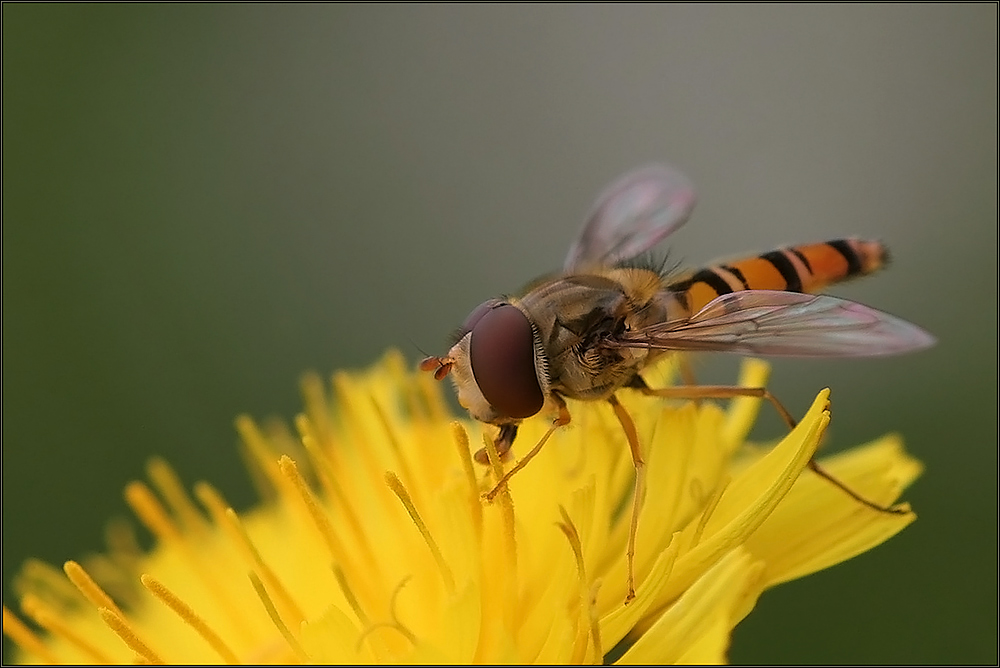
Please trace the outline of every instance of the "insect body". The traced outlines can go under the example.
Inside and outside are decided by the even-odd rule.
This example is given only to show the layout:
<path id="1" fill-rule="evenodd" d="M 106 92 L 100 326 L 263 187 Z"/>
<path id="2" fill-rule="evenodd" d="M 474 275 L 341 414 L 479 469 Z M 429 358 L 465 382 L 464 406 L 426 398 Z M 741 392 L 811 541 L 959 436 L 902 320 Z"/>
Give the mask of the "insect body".
<path id="1" fill-rule="evenodd" d="M 695 272 L 688 278 L 672 282 L 668 286 L 671 291 L 683 294 L 684 305 L 688 310 L 695 312 L 720 295 L 742 290 L 783 290 L 793 292 L 815 293 L 835 282 L 874 272 L 884 266 L 887 252 L 880 242 L 854 239 L 841 239 L 772 251 L 756 257 L 714 266 Z"/>
<path id="2" fill-rule="evenodd" d="M 794 419 L 765 388 L 690 385 L 661 389 L 649 388 L 640 374 L 648 364 L 671 351 L 722 351 L 756 355 L 832 357 L 874 356 L 907 352 L 930 346 L 935 340 L 918 327 L 875 309 L 834 297 L 809 295 L 832 283 L 877 270 L 885 263 L 885 249 L 879 242 L 847 239 L 793 247 L 671 278 L 632 262 L 686 221 L 696 200 L 693 187 L 683 175 L 670 167 L 655 165 L 629 172 L 601 195 L 569 252 L 561 273 L 535 282 L 523 296 L 489 300 L 471 311 L 447 356 L 426 358 L 420 365 L 440 379 L 450 373 L 462 406 L 477 420 L 500 427 L 495 450 L 502 456 L 512 447 L 519 423 L 548 407 L 557 416 L 544 438 L 500 480 L 487 497 L 492 498 L 508 479 L 538 452 L 551 433 L 571 420 L 564 399 L 609 401 L 625 431 L 636 468 L 636 483 L 629 540 L 628 601 L 634 594 L 632 554 L 644 481 L 643 459 L 633 423 L 614 393 L 627 387 L 654 396 L 681 398 L 753 396 L 768 398 L 792 427 Z M 862 499 L 810 462 L 811 468 L 865 504 L 880 508 Z M 483 449 L 475 457 L 484 464 L 488 455 Z"/>

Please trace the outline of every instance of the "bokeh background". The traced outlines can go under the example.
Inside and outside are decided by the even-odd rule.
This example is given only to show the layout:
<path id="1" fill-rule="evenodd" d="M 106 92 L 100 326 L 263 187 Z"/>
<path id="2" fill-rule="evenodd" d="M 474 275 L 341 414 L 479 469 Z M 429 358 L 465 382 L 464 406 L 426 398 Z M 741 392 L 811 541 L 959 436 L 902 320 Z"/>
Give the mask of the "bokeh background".
<path id="1" fill-rule="evenodd" d="M 209 478 L 242 508 L 255 500 L 235 447 L 234 415 L 295 415 L 301 372 L 367 365 L 392 345 L 411 358 L 444 350 L 447 334 L 479 302 L 558 266 L 593 196 L 616 175 L 645 161 L 670 160 L 699 185 L 700 201 L 692 221 L 671 240 L 671 258 L 689 264 L 800 242 L 857 234 L 886 240 L 894 251 L 894 266 L 879 276 L 835 290 L 919 323 L 941 339 L 935 350 L 904 358 L 846 363 L 786 361 L 775 364 L 772 389 L 798 413 L 824 384 L 834 388 L 832 451 L 898 429 L 928 470 L 908 495 L 921 519 L 888 544 L 841 566 L 769 592 L 735 634 L 731 660 L 752 663 L 996 663 L 997 653 L 997 5 L 851 6 L 60 6 L 3 4 L 3 600 L 13 604 L 10 582 L 22 560 L 32 554 L 56 563 L 99 548 L 106 519 L 127 513 L 120 491 L 154 453 L 168 457 L 188 483 Z M 735 377 L 735 359 L 714 359 L 703 373 L 723 380 Z M 772 437 L 781 431 L 776 420 L 760 427 Z"/>

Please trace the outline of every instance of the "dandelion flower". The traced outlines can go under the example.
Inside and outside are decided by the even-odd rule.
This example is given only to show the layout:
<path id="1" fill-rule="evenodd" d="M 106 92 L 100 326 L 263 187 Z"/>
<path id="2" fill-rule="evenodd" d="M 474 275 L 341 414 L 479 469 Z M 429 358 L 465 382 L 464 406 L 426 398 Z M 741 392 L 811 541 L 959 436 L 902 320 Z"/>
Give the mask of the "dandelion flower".
<path id="1" fill-rule="evenodd" d="M 734 399 L 725 410 L 710 402 L 676 404 L 623 392 L 621 398 L 636 422 L 648 468 L 648 483 L 637 532 L 635 599 L 624 605 L 633 469 L 625 436 L 608 405 L 572 403 L 573 423 L 557 432 L 542 452 L 489 504 L 481 498 L 496 480 L 494 471 L 475 465 L 470 454 L 483 440 L 484 426 L 452 418 L 437 383 L 408 369 L 399 354 L 392 353 L 367 372 L 336 374 L 331 399 L 316 376 L 305 379 L 306 411 L 295 420 L 296 436 L 278 429 L 265 432 L 247 417 L 236 422 L 264 499 L 260 505 L 238 515 L 209 483 L 196 483 L 191 497 L 164 461 L 149 465 L 150 485 L 136 481 L 125 487 L 128 504 L 157 540 L 150 553 L 139 551 L 127 531 L 113 526 L 108 553 L 84 563 L 66 562 L 63 571 L 35 562 L 27 564 L 18 583 L 21 611 L 37 630 L 3 607 L 3 630 L 17 645 L 16 661 L 56 663 L 528 663 L 599 663 L 610 657 L 625 663 L 724 663 L 731 632 L 765 589 L 848 559 L 886 540 L 915 519 L 913 513 L 876 513 L 803 468 L 815 451 L 830 418 L 827 390 L 819 394 L 797 428 L 770 448 L 744 443 L 759 406 L 759 399 Z M 877 503 L 891 504 L 921 470 L 891 435 L 823 462 L 828 471 Z M 763 385 L 768 367 L 748 361 L 741 380 L 745 385 Z M 522 424 L 521 444 L 537 441 L 548 425 L 536 418 Z"/>

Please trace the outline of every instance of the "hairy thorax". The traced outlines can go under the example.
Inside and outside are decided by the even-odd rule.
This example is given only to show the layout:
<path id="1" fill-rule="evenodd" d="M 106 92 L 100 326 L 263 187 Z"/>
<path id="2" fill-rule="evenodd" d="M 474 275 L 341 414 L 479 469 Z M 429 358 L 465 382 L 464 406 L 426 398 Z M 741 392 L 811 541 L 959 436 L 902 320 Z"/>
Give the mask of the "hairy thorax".
<path id="1" fill-rule="evenodd" d="M 548 359 L 548 372 L 551 389 L 567 398 L 590 400 L 606 397 L 629 382 L 649 359 L 652 351 L 647 349 L 614 345 L 624 333 L 662 321 L 667 317 L 668 296 L 657 273 L 646 269 L 623 268 L 557 277 L 537 286 L 519 302 L 535 323 Z"/>

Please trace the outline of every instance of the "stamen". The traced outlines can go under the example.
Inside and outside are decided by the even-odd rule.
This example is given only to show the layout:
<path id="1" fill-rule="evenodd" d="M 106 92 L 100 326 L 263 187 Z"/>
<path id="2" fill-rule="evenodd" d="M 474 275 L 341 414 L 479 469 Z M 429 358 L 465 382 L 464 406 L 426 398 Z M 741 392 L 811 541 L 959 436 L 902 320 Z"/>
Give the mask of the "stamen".
<path id="1" fill-rule="evenodd" d="M 349 497 L 344 491 L 339 481 L 330 458 L 321 448 L 319 438 L 310 419 L 303 414 L 296 417 L 296 426 L 303 444 L 320 481 L 327 493 L 336 503 L 338 508 L 343 514 L 363 551 L 370 562 L 375 562 L 374 553 L 360 520 L 351 503 Z"/>
<path id="2" fill-rule="evenodd" d="M 147 486 L 141 482 L 133 481 L 125 487 L 125 497 L 126 501 L 140 520 L 154 535 L 157 539 L 163 542 L 179 541 L 182 539 L 180 529 L 172 520 L 166 510 Z"/>
<path id="3" fill-rule="evenodd" d="M 225 523 L 225 513 L 229 506 L 225 501 L 220 493 L 210 484 L 203 481 L 198 481 L 194 486 L 195 495 L 208 512 L 213 521 L 216 525 L 223 526 Z"/>
<path id="4" fill-rule="evenodd" d="M 401 502 L 430 550 L 441 574 L 449 594 L 453 594 L 455 590 L 455 584 L 453 576 L 438 546 L 426 525 L 420 516 L 409 494 L 403 485 L 393 472 L 386 472 L 384 477 L 389 487 Z"/>
<path id="5" fill-rule="evenodd" d="M 300 661 L 304 664 L 309 662 L 309 657 L 298 641 L 293 635 L 288 627 L 281 618 L 259 577 L 254 573 L 250 571 L 249 576 L 257 594 L 264 606 L 270 618 Z"/>
<path id="6" fill-rule="evenodd" d="M 172 542 L 187 561 L 192 573 L 203 583 L 206 589 L 215 597 L 222 608 L 229 611 L 235 617 L 242 616 L 242 609 L 231 598 L 219 579 L 213 576 L 212 571 L 218 566 L 214 562 L 202 563 L 198 555 L 184 539 L 180 529 L 172 520 L 148 487 L 139 482 L 133 482 L 126 486 L 125 495 L 127 501 L 142 523 L 162 542 Z"/>
<path id="7" fill-rule="evenodd" d="M 503 467 L 494 439 L 490 438 L 486 433 L 482 433 L 482 438 L 484 445 L 484 449 L 487 455 L 487 461 L 491 467 L 492 473 L 497 480 L 503 479 Z"/>
<path id="8" fill-rule="evenodd" d="M 334 575 L 348 604 L 361 624 L 366 625 L 370 623 L 368 617 L 362 609 L 358 600 L 349 584 L 343 570 L 338 566 L 334 564 L 333 569 Z"/>
<path id="9" fill-rule="evenodd" d="M 510 565 L 510 575 L 512 579 L 516 573 L 517 555 L 514 523 L 515 519 L 513 503 L 508 485 L 498 483 L 493 491 L 496 495 L 495 500 L 499 501 L 500 511 L 503 530 L 503 538 L 506 549 L 506 556 Z M 483 438 L 484 446 L 493 474 L 497 480 L 504 481 L 503 467 L 494 441 L 484 433 Z"/>
<path id="10" fill-rule="evenodd" d="M 36 594 L 50 605 L 56 607 L 61 611 L 67 612 L 88 604 L 85 598 L 81 596 L 81 592 L 67 579 L 63 571 L 39 559 L 29 558 L 24 564 L 14 583 L 14 591 L 21 597 L 28 594 Z"/>
<path id="11" fill-rule="evenodd" d="M 102 588 L 96 584 L 86 571 L 76 562 L 71 560 L 64 563 L 64 571 L 69 579 L 90 602 L 97 608 L 106 608 L 120 618 L 124 618 L 124 614 Z"/>
<path id="12" fill-rule="evenodd" d="M 276 495 L 280 493 L 285 482 L 274 464 L 274 454 L 268 445 L 266 437 L 262 434 L 254 421 L 247 416 L 243 415 L 236 419 L 235 426 L 246 449 L 248 467 L 252 473 L 261 474 L 255 480 L 262 486 L 262 497 L 266 499 L 274 499 Z"/>
<path id="13" fill-rule="evenodd" d="M 121 640 L 143 660 L 151 664 L 161 665 L 165 663 L 152 649 L 141 640 L 123 617 L 110 608 L 100 607 L 98 611 L 105 624 L 118 635 Z"/>
<path id="14" fill-rule="evenodd" d="M 273 504 L 278 502 L 278 493 L 266 474 L 261 468 L 250 448 L 241 438 L 237 443 L 237 452 L 245 470 L 258 497 L 265 504 Z"/>
<path id="15" fill-rule="evenodd" d="M 460 422 L 454 420 L 451 424 L 453 439 L 456 445 L 469 492 L 469 499 L 471 514 L 475 527 L 477 536 L 481 535 L 482 525 L 482 506 L 480 500 L 477 481 L 471 455 L 468 433 Z"/>
<path id="16" fill-rule="evenodd" d="M 360 634 L 355 647 L 356 651 L 360 651 L 362 644 L 366 637 L 376 630 L 383 628 L 390 628 L 396 630 L 415 646 L 417 641 L 415 635 L 404 625 L 399 621 L 396 610 L 398 596 L 402 589 L 409 580 L 411 576 L 406 576 L 397 584 L 392 593 L 390 599 L 390 621 L 386 622 L 380 622 L 370 625 L 364 632 Z"/>
<path id="17" fill-rule="evenodd" d="M 2 609 L 2 629 L 4 634 L 24 651 L 36 656 L 46 663 L 51 664 L 57 664 L 61 663 L 58 657 L 49 650 L 38 636 L 4 605 Z"/>
<path id="18" fill-rule="evenodd" d="M 275 593 L 280 600 L 293 626 L 298 626 L 305 620 L 305 616 L 301 611 L 288 590 L 270 567 L 263 559 L 260 553 L 250 538 L 237 514 L 231 507 L 225 511 L 226 522 L 232 534 L 236 536 L 238 544 L 243 548 L 245 556 L 249 557 L 250 561 L 262 578 Z"/>
<path id="19" fill-rule="evenodd" d="M 400 621 L 398 617 L 397 610 L 398 597 L 404 587 L 412 577 L 408 575 L 401 580 L 394 589 L 390 597 L 390 618 L 397 628 L 402 633 L 415 645 L 416 639 L 413 633 L 404 625 Z"/>
<path id="20" fill-rule="evenodd" d="M 319 532 L 335 562 L 346 564 L 352 572 L 357 572 L 353 569 L 353 565 L 347 558 L 347 553 L 333 529 L 326 513 L 319 505 L 310 489 L 300 474 L 294 461 L 286 455 L 282 455 L 278 462 L 280 470 L 285 477 L 292 485 L 298 496 L 305 505 L 307 512 L 314 526 Z"/>
<path id="21" fill-rule="evenodd" d="M 383 427 L 385 439 L 388 443 L 390 449 L 394 456 L 395 461 L 401 472 L 402 479 L 413 481 L 414 479 L 413 473 L 405 455 L 404 450 L 400 445 L 397 431 L 393 427 L 391 423 L 386 416 L 383 407 L 375 397 L 372 397 L 372 407 L 379 423 Z"/>
<path id="22" fill-rule="evenodd" d="M 578 531 L 564 507 L 560 504 L 559 509 L 563 521 L 557 524 L 569 541 L 577 566 L 581 588 L 581 605 L 587 616 L 589 639 L 593 644 L 595 654 L 593 663 L 600 664 L 603 660 L 603 653 L 600 632 L 600 621 L 597 609 L 597 597 L 601 582 L 597 579 L 588 589 L 586 585 L 587 578 L 581 540 Z M 581 663 L 585 657 L 587 647 L 585 638 L 582 645 L 575 647 L 571 659 L 571 663 Z"/>
<path id="23" fill-rule="evenodd" d="M 237 513 L 229 506 L 218 491 L 208 483 L 200 482 L 194 486 L 195 495 L 208 511 L 214 523 L 222 530 L 251 566 L 259 572 L 279 597 L 287 615 L 297 624 L 301 623 L 305 617 L 290 594 L 270 567 L 265 563 L 242 524 Z"/>
<path id="24" fill-rule="evenodd" d="M 205 521 L 188 494 L 176 473 L 168 463 L 159 457 L 155 457 L 148 462 L 147 469 L 147 474 L 183 527 L 191 531 L 205 531 Z"/>
<path id="25" fill-rule="evenodd" d="M 22 611 L 41 627 L 54 636 L 61 637 L 84 653 L 97 663 L 106 664 L 116 663 L 115 659 L 105 654 L 85 639 L 72 630 L 72 626 L 65 623 L 60 615 L 49 608 L 37 597 L 29 594 L 23 597 L 21 603 Z"/>
<path id="26" fill-rule="evenodd" d="M 559 511 L 563 521 L 556 524 L 567 538 L 574 556 L 581 584 L 585 584 L 586 580 L 586 574 L 582 548 L 582 543 L 578 532 L 568 513 L 563 505 L 559 503 Z"/>
<path id="27" fill-rule="evenodd" d="M 240 664 L 239 658 L 193 609 L 184 602 L 161 583 L 148 574 L 144 574 L 139 578 L 144 587 L 180 617 L 186 623 L 194 629 L 222 658 L 228 664 Z"/>
<path id="28" fill-rule="evenodd" d="M 359 456 L 355 464 L 360 464 L 364 469 L 363 475 L 373 480 L 378 479 L 385 467 L 383 463 L 385 449 L 381 447 L 382 441 L 381 434 L 373 433 L 372 425 L 378 418 L 372 414 L 374 404 L 370 396 L 371 389 L 363 383 L 346 372 L 338 372 L 333 375 L 333 385 L 336 398 L 348 437 L 362 447 L 356 447 L 355 451 Z"/>
<path id="29" fill-rule="evenodd" d="M 310 423 L 315 426 L 315 433 L 319 441 L 323 443 L 332 440 L 333 431 L 330 420 L 329 403 L 325 390 L 325 386 L 320 376 L 313 372 L 303 375 L 300 385 L 306 409 L 305 414 Z"/>
<path id="30" fill-rule="evenodd" d="M 570 655 L 570 664 L 577 664 L 582 663 L 585 657 L 589 639 L 590 625 L 584 623 L 584 614 L 589 618 L 587 598 L 590 590 L 587 586 L 585 568 L 581 541 L 577 530 L 569 515 L 561 503 L 558 508 L 563 521 L 555 523 L 566 537 L 574 556 L 578 573 L 579 589 L 580 617 L 578 621 L 574 646 Z"/>

